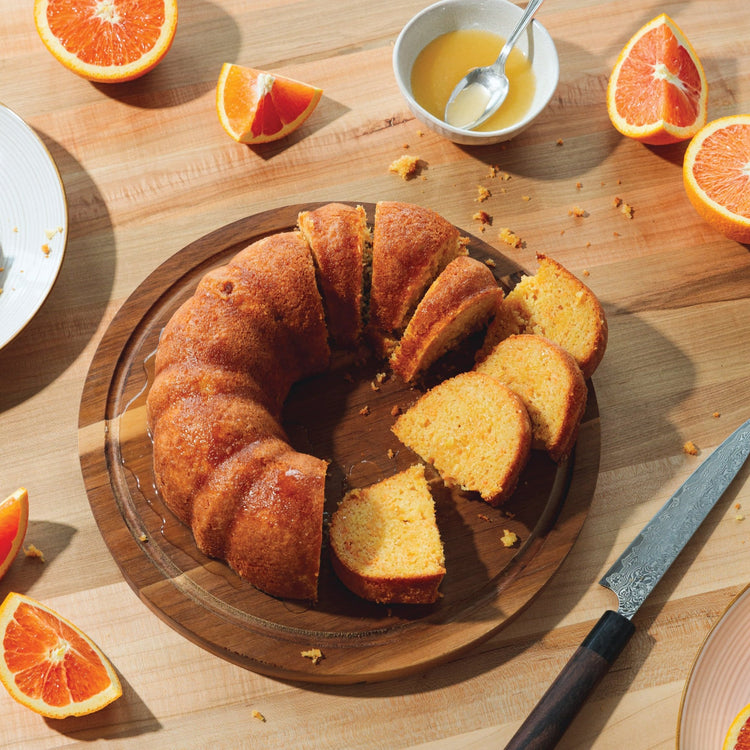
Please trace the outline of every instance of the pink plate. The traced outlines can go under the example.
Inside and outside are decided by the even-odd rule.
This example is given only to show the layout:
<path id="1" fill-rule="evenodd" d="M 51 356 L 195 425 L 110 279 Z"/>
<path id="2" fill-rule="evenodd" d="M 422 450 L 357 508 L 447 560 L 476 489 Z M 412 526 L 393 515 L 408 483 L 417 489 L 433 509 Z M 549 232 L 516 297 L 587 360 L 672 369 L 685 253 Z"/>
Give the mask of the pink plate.
<path id="1" fill-rule="evenodd" d="M 694 663 L 683 693 L 678 719 L 677 732 L 677 750 L 704 750 L 721 748 L 726 734 L 734 718 L 750 700 L 750 649 L 747 644 L 750 631 L 750 586 L 747 586 L 734 600 L 706 638 Z"/>

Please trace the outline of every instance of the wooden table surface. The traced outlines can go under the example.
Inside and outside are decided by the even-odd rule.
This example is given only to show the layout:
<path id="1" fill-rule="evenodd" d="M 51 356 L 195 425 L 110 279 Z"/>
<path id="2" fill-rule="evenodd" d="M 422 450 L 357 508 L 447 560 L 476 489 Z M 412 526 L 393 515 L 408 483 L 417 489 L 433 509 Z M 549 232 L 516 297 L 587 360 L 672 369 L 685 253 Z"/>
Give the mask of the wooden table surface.
<path id="1" fill-rule="evenodd" d="M 0 583 L 0 597 L 12 589 L 31 595 L 73 620 L 102 647 L 123 679 L 124 697 L 96 715 L 61 722 L 44 720 L 0 693 L 0 746 L 55 747 L 106 740 L 114 747 L 400 748 L 502 747 L 614 596 L 596 583 L 645 522 L 709 452 L 750 414 L 750 257 L 747 247 L 721 237 L 697 217 L 681 186 L 683 144 L 653 149 L 621 137 L 607 120 L 605 93 L 609 72 L 623 44 L 644 22 L 665 11 L 681 26 L 702 59 L 710 86 L 709 119 L 750 110 L 750 7 L 742 0 L 663 2 L 648 0 L 550 0 L 538 14 L 558 45 L 561 81 L 550 106 L 530 129 L 507 145 L 461 148 L 425 130 L 411 117 L 392 76 L 391 53 L 398 31 L 425 1 L 182 0 L 175 44 L 157 69 L 137 82 L 96 86 L 63 69 L 41 45 L 27 0 L 3 0 L 0 100 L 34 127 L 59 167 L 69 206 L 69 240 L 59 281 L 35 318 L 0 354 L 0 496 L 26 485 L 31 505 L 28 541 L 44 551 L 45 561 L 20 556 Z M 190 642 L 152 613 L 130 588 L 100 535 L 83 483 L 76 439 L 80 400 L 92 356 L 115 313 L 150 272 L 192 241 L 235 220 L 278 206 L 316 201 L 397 199 L 425 204 L 476 234 L 477 185 L 497 188 L 483 207 L 495 220 L 481 237 L 524 267 L 535 268 L 535 252 L 545 252 L 583 276 L 606 307 L 610 329 L 609 349 L 593 380 L 601 418 L 600 474 L 587 519 L 570 554 L 537 599 L 506 628 L 452 662 L 397 681 L 350 686 L 307 686 L 264 677 L 229 663 Z M 674 748 L 680 698 L 694 658 L 711 626 L 750 578 L 749 521 L 736 521 L 735 503 L 750 507 L 747 466 L 729 496 L 722 499 L 634 620 L 637 633 L 566 735 L 560 748 Z M 234 143 L 220 128 L 213 99 L 219 70 L 225 60 L 285 74 L 321 85 L 326 94 L 307 124 L 286 140 L 256 149 Z M 421 177 L 405 182 L 387 169 L 405 150 L 424 161 Z M 512 228 L 526 243 L 512 250 L 497 236 L 501 226 Z M 512 179 L 489 184 L 489 165 L 499 165 Z M 612 205 L 617 195 L 635 209 L 629 220 Z M 682 452 L 687 439 L 699 446 L 698 457 Z M 583 219 L 568 214 L 575 205 L 586 209 Z"/>

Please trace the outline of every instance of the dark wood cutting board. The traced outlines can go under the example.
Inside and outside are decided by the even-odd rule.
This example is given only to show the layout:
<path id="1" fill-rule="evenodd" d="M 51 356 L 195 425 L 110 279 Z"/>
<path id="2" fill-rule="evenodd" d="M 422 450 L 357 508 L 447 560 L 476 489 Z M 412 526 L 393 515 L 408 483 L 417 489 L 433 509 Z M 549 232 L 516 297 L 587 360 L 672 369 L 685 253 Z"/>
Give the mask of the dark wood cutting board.
<path id="1" fill-rule="evenodd" d="M 161 329 L 179 305 L 192 294 L 201 276 L 261 236 L 294 228 L 298 212 L 321 204 L 288 206 L 258 214 L 220 228 L 185 247 L 152 273 L 131 295 L 110 324 L 94 356 L 85 385 L 79 417 L 79 452 L 89 502 L 105 541 L 130 585 L 154 612 L 190 640 L 239 665 L 275 677 L 324 683 L 349 683 L 387 679 L 421 670 L 454 656 L 493 634 L 521 611 L 551 578 L 573 545 L 587 514 L 596 483 L 599 463 L 599 420 L 594 390 L 589 384 L 589 399 L 574 456 L 559 466 L 535 451 L 513 496 L 502 509 L 493 509 L 473 495 L 449 490 L 429 471 L 445 553 L 447 573 L 438 603 L 428 606 L 385 606 L 362 601 L 342 586 L 332 571 L 324 543 L 319 600 L 314 606 L 270 598 L 234 574 L 224 563 L 204 557 L 196 548 L 190 531 L 174 518 L 156 493 L 151 465 L 151 444 L 145 421 L 145 399 L 153 372 L 153 356 Z M 332 461 L 327 484 L 326 519 L 347 489 L 375 482 L 418 461 L 390 432 L 393 406 L 406 407 L 421 393 L 390 376 L 376 389 L 373 384 L 382 362 L 334 367 L 329 373 L 297 384 L 286 403 L 285 426 L 295 447 Z M 507 289 L 521 268 L 482 240 L 466 233 L 471 255 L 494 262 L 494 274 Z M 463 351 L 439 364 L 440 377 L 462 367 Z M 520 542 L 509 548 L 500 542 L 505 528 L 516 533 Z M 324 658 L 316 664 L 300 652 L 320 648 Z M 374 205 L 364 204 L 372 221 Z"/>

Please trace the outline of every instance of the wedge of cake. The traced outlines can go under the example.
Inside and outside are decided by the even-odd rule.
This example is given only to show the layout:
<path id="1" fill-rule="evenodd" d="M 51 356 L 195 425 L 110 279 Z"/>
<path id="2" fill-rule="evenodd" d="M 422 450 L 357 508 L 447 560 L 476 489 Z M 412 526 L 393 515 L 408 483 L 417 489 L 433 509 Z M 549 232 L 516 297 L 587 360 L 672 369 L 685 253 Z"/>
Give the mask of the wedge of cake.
<path id="1" fill-rule="evenodd" d="M 503 297 L 502 289 L 498 285 L 490 269 L 483 263 L 468 256 L 459 256 L 450 263 L 430 286 L 414 312 L 398 345 L 390 359 L 391 368 L 407 382 L 414 381 L 419 375 L 444 354 L 455 347 L 463 339 L 486 324 L 495 312 Z"/>
<path id="2" fill-rule="evenodd" d="M 533 446 L 547 451 L 552 459 L 557 462 L 568 456 L 575 442 L 586 404 L 587 390 L 583 374 L 572 356 L 558 345 L 543 337 L 531 334 L 510 335 L 496 345 L 486 358 L 475 366 L 475 370 L 495 377 L 520 396 L 531 418 Z"/>
<path id="3" fill-rule="evenodd" d="M 414 465 L 408 469 L 368 487 L 347 492 L 332 517 L 329 534 L 332 563 L 336 574 L 349 589 L 362 598 L 380 603 L 432 603 L 438 598 L 438 588 L 445 575 L 443 548 L 435 518 L 434 502 L 421 465 Z"/>
<path id="4" fill-rule="evenodd" d="M 544 255 L 538 254 L 539 268 L 535 275 L 525 276 L 504 299 L 499 311 L 488 330 L 486 340 L 479 357 L 485 357 L 499 341 L 512 334 L 531 333 L 543 336 L 558 344 L 574 357 L 585 378 L 589 378 L 597 368 L 605 352 L 608 336 L 608 327 L 604 311 L 598 299 L 587 286 L 555 260 Z"/>
<path id="5" fill-rule="evenodd" d="M 474 371 L 463 373 L 444 381 L 427 392 L 396 420 L 392 430 L 399 439 L 438 471 L 446 485 L 478 492 L 485 501 L 496 506 L 508 498 L 515 488 L 520 474 L 527 461 L 531 446 L 531 425 L 528 413 L 520 397 L 494 377 Z"/>

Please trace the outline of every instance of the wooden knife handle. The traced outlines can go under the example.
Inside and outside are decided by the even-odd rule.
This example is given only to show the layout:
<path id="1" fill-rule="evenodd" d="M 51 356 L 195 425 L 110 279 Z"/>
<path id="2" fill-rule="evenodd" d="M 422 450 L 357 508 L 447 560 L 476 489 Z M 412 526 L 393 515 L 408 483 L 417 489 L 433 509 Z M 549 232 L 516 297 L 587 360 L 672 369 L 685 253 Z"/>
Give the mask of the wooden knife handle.
<path id="1" fill-rule="evenodd" d="M 635 629 L 631 621 L 618 613 L 608 610 L 602 616 L 507 745 L 505 750 L 548 750 L 555 747 L 591 692 L 608 670 L 629 640 Z"/>

